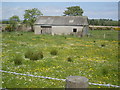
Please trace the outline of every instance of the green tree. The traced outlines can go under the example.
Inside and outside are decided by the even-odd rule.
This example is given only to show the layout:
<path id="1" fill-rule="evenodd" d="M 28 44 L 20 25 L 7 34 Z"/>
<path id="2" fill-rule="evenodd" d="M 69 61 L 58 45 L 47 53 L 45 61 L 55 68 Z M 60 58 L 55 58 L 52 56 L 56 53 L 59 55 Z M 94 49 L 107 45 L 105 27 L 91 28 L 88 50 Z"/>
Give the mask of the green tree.
<path id="1" fill-rule="evenodd" d="M 81 6 L 71 6 L 73 7 L 68 7 L 66 8 L 68 9 L 63 12 L 64 14 L 64 16 L 82 16 L 83 12 L 82 8 L 79 7 Z"/>
<path id="2" fill-rule="evenodd" d="M 1 23 L 4 24 L 9 24 L 9 21 L 7 20 L 2 20 L 0 23 L 1 25 Z"/>
<path id="3" fill-rule="evenodd" d="M 30 26 L 31 27 L 31 31 L 34 31 L 34 27 L 33 29 L 34 23 L 39 15 L 44 15 L 40 12 L 42 11 L 40 11 L 36 8 L 34 8 L 32 9 L 25 10 L 24 19 L 24 21 L 23 21 L 25 24 Z"/>
<path id="4" fill-rule="evenodd" d="M 10 16 L 9 21 L 11 29 L 11 31 L 16 31 L 18 27 L 18 25 L 20 21 L 19 17 L 15 15 L 11 17 Z"/>

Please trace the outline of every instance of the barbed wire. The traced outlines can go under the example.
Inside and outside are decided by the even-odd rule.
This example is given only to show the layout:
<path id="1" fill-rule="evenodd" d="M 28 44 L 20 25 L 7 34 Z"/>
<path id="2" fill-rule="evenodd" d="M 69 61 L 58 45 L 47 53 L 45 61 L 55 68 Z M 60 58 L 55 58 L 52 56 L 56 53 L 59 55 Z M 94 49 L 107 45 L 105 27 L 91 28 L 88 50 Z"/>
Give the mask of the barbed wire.
<path id="1" fill-rule="evenodd" d="M 40 76 L 33 75 L 29 74 L 25 74 L 13 72 L 0 70 L 0 72 L 11 73 L 12 74 L 21 75 L 34 77 L 38 77 L 42 78 L 47 79 L 60 80 L 65 81 L 67 79 L 61 79 L 48 77 Z"/>
<path id="2" fill-rule="evenodd" d="M 17 75 L 21 75 L 34 77 L 38 77 L 42 78 L 47 79 L 57 80 L 66 81 L 66 79 L 61 79 L 49 77 L 42 76 L 38 76 L 29 74 L 25 74 L 13 72 L 8 71 L 0 70 L 0 72 L 9 73 Z M 120 86 L 108 84 L 98 84 L 89 82 L 90 85 L 96 85 L 101 86 L 114 87 L 119 87 L 120 89 Z"/>
<path id="3" fill-rule="evenodd" d="M 101 86 L 114 87 L 120 87 L 120 86 L 108 84 L 98 84 L 89 82 L 90 85 L 96 85 Z"/>

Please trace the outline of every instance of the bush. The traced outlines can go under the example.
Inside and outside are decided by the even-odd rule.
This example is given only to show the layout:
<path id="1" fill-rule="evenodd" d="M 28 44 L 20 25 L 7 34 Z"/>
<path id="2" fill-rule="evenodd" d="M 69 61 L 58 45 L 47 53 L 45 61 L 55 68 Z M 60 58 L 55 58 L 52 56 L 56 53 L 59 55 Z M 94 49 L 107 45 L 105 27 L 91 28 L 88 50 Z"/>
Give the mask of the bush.
<path id="1" fill-rule="evenodd" d="M 31 58 L 29 57 L 33 55 L 33 50 L 29 49 L 25 52 L 25 58 Z"/>
<path id="2" fill-rule="evenodd" d="M 35 52 L 29 57 L 31 61 L 32 60 L 38 60 L 43 58 L 43 53 L 39 51 L 38 51 L 36 52 Z"/>
<path id="3" fill-rule="evenodd" d="M 53 50 L 49 53 L 52 55 L 57 55 L 58 53 L 58 51 L 57 50 Z"/>
<path id="4" fill-rule="evenodd" d="M 13 31 L 11 26 L 9 25 L 8 24 L 5 28 L 5 32 L 6 31 L 10 32 Z"/>
<path id="5" fill-rule="evenodd" d="M 18 55 L 16 55 L 13 60 L 15 65 L 21 65 L 23 60 L 22 56 Z"/>
<path id="6" fill-rule="evenodd" d="M 25 58 L 29 58 L 31 60 L 38 60 L 43 58 L 43 53 L 40 51 L 34 51 L 30 49 L 29 48 L 25 54 Z"/>

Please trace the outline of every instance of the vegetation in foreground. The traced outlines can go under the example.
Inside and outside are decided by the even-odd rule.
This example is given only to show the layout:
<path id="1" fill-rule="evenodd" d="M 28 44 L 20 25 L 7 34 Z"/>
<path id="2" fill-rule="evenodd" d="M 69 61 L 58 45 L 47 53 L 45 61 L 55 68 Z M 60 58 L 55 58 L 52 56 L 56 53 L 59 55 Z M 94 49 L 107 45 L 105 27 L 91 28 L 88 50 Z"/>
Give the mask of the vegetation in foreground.
<path id="1" fill-rule="evenodd" d="M 89 82 L 103 84 L 109 84 L 118 85 L 118 40 L 117 31 L 101 31 L 98 30 L 94 31 L 90 31 L 91 35 L 92 36 L 80 38 L 73 36 L 63 36 L 54 35 L 56 36 L 46 35 L 35 35 L 34 33 L 28 32 L 3 32 L 2 35 L 2 69 L 6 71 L 8 71 L 26 74 L 31 74 L 39 76 L 44 76 L 62 79 L 64 79 L 69 76 L 84 76 L 88 78 Z M 2 84 L 3 88 L 56 88 L 64 88 L 65 86 L 65 82 L 61 81 L 45 79 L 38 78 L 34 77 L 18 75 L 3 73 L 2 76 Z M 97 86 L 91 85 L 90 84 L 89 88 L 113 88 L 111 87 Z M 38 57 L 38 53 L 41 57 L 36 59 L 36 54 Z M 31 59 L 29 57 L 33 55 L 35 56 Z M 18 58 L 16 58 L 16 55 L 18 55 Z"/>

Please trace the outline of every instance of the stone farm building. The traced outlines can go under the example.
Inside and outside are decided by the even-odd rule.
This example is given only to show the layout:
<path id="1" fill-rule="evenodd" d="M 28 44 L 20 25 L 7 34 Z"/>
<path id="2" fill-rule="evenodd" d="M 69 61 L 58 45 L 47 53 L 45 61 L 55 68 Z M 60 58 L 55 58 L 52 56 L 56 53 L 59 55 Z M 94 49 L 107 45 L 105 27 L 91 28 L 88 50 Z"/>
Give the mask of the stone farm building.
<path id="1" fill-rule="evenodd" d="M 66 35 L 69 34 L 73 34 L 74 36 L 74 34 L 81 37 L 82 36 L 86 35 L 88 32 L 89 26 L 88 22 L 88 18 L 85 16 L 39 16 L 36 21 L 34 26 L 35 32 L 35 34 L 49 34 L 56 35 L 54 34 L 60 35 L 64 35 L 62 34 Z"/>

